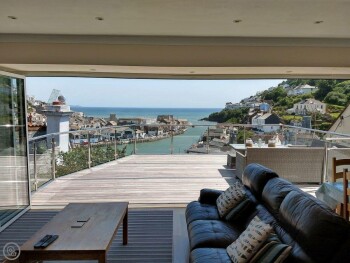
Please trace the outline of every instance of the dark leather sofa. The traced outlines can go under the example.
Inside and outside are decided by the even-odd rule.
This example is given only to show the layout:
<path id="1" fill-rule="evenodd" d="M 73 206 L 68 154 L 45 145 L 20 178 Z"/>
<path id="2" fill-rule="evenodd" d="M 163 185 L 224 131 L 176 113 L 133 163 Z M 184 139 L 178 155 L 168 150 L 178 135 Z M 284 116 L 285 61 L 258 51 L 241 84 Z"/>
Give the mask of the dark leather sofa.
<path id="1" fill-rule="evenodd" d="M 194 263 L 227 263 L 232 262 L 226 252 L 226 247 L 235 241 L 256 214 L 264 221 L 272 225 L 276 234 L 282 242 L 292 247 L 291 253 L 285 262 L 350 262 L 350 224 L 333 212 L 324 204 L 312 196 L 304 192 L 286 180 L 279 178 L 277 174 L 271 170 L 258 164 L 250 164 L 244 169 L 242 180 L 251 204 L 240 211 L 239 217 L 229 221 L 220 219 L 216 205 L 216 199 L 223 191 L 205 189 L 201 190 L 199 200 L 189 203 L 186 209 L 187 228 L 190 241 L 190 261 Z"/>

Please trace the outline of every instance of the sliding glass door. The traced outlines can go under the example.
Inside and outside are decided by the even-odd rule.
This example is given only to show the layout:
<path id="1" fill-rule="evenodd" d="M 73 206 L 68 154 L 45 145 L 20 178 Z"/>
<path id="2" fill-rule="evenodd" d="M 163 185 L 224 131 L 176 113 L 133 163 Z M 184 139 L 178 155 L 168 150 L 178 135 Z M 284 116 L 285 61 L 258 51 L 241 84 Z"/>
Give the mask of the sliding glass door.
<path id="1" fill-rule="evenodd" d="M 29 197 L 28 165 L 27 150 L 26 106 L 25 85 L 24 78 L 13 75 L 5 75 L 6 73 L 0 72 L 0 230 L 12 219 L 22 211 L 28 207 L 30 202 Z"/>

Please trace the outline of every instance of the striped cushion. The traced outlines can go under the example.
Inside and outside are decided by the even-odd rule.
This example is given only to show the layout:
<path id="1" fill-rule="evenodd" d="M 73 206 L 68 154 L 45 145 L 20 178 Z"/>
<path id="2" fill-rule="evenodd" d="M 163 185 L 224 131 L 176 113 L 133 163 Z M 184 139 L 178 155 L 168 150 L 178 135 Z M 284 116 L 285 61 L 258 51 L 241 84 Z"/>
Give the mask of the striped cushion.
<path id="1" fill-rule="evenodd" d="M 239 236 L 237 240 L 227 247 L 227 252 L 231 259 L 235 263 L 244 263 L 249 261 L 259 249 L 263 246 L 269 235 L 272 231 L 272 227 L 264 222 L 262 222 L 256 215 L 249 224 L 244 232 Z"/>
<path id="2" fill-rule="evenodd" d="M 272 233 L 266 241 L 264 246 L 258 251 L 250 261 L 250 263 L 280 263 L 284 261 L 289 255 L 291 251 L 292 247 L 289 246 L 285 244 L 282 244 L 275 233 Z"/>
<path id="3" fill-rule="evenodd" d="M 245 192 L 241 183 L 237 182 L 235 184 L 230 187 L 219 196 L 216 201 L 217 206 L 220 217 L 224 217 L 225 215 L 229 213 L 229 211 L 240 203 L 243 199 L 245 195 Z"/>
<path id="4" fill-rule="evenodd" d="M 250 210 L 254 205 L 254 203 L 245 195 L 239 204 L 237 205 L 225 216 L 225 220 L 228 221 L 234 222 L 246 217 L 250 211 Z"/>

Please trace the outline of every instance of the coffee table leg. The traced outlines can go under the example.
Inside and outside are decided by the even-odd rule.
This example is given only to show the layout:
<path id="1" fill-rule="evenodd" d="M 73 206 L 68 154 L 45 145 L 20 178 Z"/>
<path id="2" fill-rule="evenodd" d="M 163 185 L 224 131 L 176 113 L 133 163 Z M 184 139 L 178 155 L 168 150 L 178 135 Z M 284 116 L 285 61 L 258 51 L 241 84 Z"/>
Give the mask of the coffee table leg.
<path id="1" fill-rule="evenodd" d="M 128 209 L 127 207 L 126 212 L 123 219 L 123 245 L 126 245 L 128 242 Z"/>
<path id="2" fill-rule="evenodd" d="M 106 259 L 106 253 L 104 252 L 100 254 L 99 253 L 98 259 L 98 263 L 106 263 L 107 262 Z"/>

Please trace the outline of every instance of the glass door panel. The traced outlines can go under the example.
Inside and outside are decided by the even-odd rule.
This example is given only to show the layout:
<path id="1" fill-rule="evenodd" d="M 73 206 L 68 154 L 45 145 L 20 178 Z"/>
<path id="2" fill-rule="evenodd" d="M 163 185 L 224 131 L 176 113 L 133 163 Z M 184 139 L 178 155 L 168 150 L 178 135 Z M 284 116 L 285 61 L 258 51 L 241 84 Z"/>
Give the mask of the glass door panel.
<path id="1" fill-rule="evenodd" d="M 24 79 L 16 77 L 0 75 L 0 228 L 25 208 L 29 206 L 29 190 L 28 173 L 27 150 L 26 110 Z"/>

